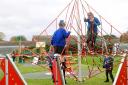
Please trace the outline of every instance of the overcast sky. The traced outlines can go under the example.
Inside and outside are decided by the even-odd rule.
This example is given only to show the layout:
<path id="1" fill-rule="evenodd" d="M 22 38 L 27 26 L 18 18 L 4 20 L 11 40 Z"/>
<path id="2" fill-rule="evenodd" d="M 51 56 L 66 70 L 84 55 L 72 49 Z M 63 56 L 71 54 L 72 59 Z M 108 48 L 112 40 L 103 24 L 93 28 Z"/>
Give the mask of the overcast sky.
<path id="1" fill-rule="evenodd" d="M 70 1 L 71 0 L 0 0 L 0 31 L 5 33 L 6 35 L 6 36 L 5 40 L 9 40 L 10 37 L 16 35 L 25 35 L 30 41 L 31 39 L 33 37 L 31 36 L 40 34 L 40 33 L 59 13 Z M 127 12 L 128 4 L 128 0 L 85 0 L 95 9 L 110 22 L 120 31 L 123 32 L 128 31 L 128 10 Z"/>

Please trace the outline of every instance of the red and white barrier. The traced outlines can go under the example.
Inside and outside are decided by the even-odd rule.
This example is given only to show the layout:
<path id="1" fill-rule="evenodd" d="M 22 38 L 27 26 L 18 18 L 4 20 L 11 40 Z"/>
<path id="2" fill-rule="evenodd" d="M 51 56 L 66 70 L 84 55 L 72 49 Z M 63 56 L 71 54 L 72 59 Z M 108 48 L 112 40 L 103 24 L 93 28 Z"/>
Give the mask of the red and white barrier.
<path id="1" fill-rule="evenodd" d="M 54 85 L 62 85 L 61 75 L 57 65 L 56 59 L 54 59 L 52 63 L 53 67 L 52 65 L 52 70 L 54 77 L 53 75 L 54 81 Z"/>
<path id="2" fill-rule="evenodd" d="M 128 71 L 128 61 L 126 56 L 121 60 L 121 64 L 120 64 L 116 75 L 115 80 L 113 84 L 114 85 L 128 85 L 128 75 L 127 77 Z"/>
<path id="3" fill-rule="evenodd" d="M 27 84 L 21 74 L 18 70 L 15 64 L 12 60 L 8 54 L 5 58 L 5 56 L 0 56 L 0 67 L 4 73 L 4 77 L 0 80 L 0 85 L 27 85 Z"/>
<path id="4" fill-rule="evenodd" d="M 6 75 L 5 68 L 5 58 L 0 58 L 0 67 L 4 73 L 4 77 L 0 80 L 0 84 L 2 85 L 6 85 L 6 78 L 5 73 Z"/>
<path id="5" fill-rule="evenodd" d="M 55 59 L 52 61 L 52 72 L 54 81 L 54 85 L 65 85 L 65 81 L 63 71 L 61 67 L 60 62 L 58 57 L 62 57 L 58 54 L 54 54 Z"/>

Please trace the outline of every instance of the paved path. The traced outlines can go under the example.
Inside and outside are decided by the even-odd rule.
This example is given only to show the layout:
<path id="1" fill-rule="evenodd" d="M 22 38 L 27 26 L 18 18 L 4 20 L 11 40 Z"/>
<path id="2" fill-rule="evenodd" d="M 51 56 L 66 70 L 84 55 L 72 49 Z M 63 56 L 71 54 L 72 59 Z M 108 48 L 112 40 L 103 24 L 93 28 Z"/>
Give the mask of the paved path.
<path id="1" fill-rule="evenodd" d="M 34 72 L 36 73 L 31 73 L 23 74 L 23 77 L 29 79 L 47 79 L 51 78 L 51 73 L 49 72 Z M 89 73 L 84 71 L 83 69 L 82 71 L 82 77 L 88 76 Z M 68 72 L 67 74 L 69 74 Z M 96 73 L 97 73 L 97 72 L 96 71 Z"/>
<path id="2" fill-rule="evenodd" d="M 24 63 L 23 66 L 26 67 L 30 67 L 37 66 L 30 63 Z"/>
<path id="3" fill-rule="evenodd" d="M 30 79 L 50 79 L 51 77 L 51 72 L 45 71 L 41 72 L 29 73 L 23 74 L 24 79 L 25 78 Z M 88 69 L 83 69 L 81 70 L 82 74 L 82 77 L 88 76 L 89 74 Z M 27 67 L 36 66 L 29 63 L 25 63 L 24 66 Z M 100 72 L 98 71 L 94 72 L 93 73 L 94 76 L 96 74 Z M 85 65 L 83 68 L 87 68 Z M 67 73 L 67 74 L 71 75 L 68 73 Z M 76 74 L 76 76 L 77 76 L 77 75 Z"/>
<path id="4" fill-rule="evenodd" d="M 44 72 L 39 72 L 29 73 L 23 74 L 23 77 L 29 79 L 44 79 L 51 78 L 51 73 L 50 72 L 46 72 L 42 71 Z M 25 67 L 31 67 L 36 66 L 38 65 L 34 65 L 30 63 L 26 63 L 22 65 Z"/>
<path id="5" fill-rule="evenodd" d="M 23 74 L 23 77 L 29 79 L 44 79 L 51 78 L 51 73 L 49 72 L 50 73 L 46 72 L 37 72 L 35 73 L 31 73 Z"/>

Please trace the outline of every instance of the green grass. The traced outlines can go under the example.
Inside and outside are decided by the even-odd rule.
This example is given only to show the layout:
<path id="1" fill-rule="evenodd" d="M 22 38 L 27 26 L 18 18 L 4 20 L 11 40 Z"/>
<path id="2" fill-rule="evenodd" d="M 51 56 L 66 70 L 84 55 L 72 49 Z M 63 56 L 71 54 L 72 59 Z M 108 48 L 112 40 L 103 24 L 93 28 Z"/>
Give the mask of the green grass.
<path id="1" fill-rule="evenodd" d="M 102 64 L 103 60 L 103 58 L 99 56 L 93 57 L 95 56 L 88 56 L 82 59 L 82 64 L 85 64 L 93 66 L 94 64 L 94 66 L 98 66 Z"/>
<path id="2" fill-rule="evenodd" d="M 66 78 L 66 79 L 68 83 L 67 85 L 112 85 L 112 84 L 111 82 L 107 83 L 104 83 L 105 77 L 105 73 L 103 72 L 91 78 L 84 81 L 85 82 L 80 82 L 76 81 L 72 78 Z M 98 68 L 96 67 L 98 66 L 103 69 L 102 66 L 103 62 L 102 64 L 103 58 L 101 57 L 88 57 L 90 56 L 86 57 L 86 59 L 88 63 L 88 65 L 85 61 L 85 59 L 82 59 L 82 69 L 86 71 L 88 71 L 88 70 L 87 66 L 91 66 L 90 67 L 93 65 L 92 61 L 93 63 L 93 59 L 95 63 L 94 68 Z M 16 64 L 18 68 L 22 74 L 31 73 L 37 72 L 48 71 L 48 69 L 38 66 L 37 65 L 28 67 L 24 66 L 24 64 L 22 64 L 16 63 Z M 52 79 L 26 79 L 26 80 L 28 84 L 29 85 L 53 85 Z M 118 61 L 122 58 L 120 57 L 115 57 L 114 59 L 114 63 L 115 65 L 119 63 L 121 61 Z M 118 68 L 118 66 L 117 66 L 115 67 L 114 67 L 113 71 L 114 77 Z M 72 66 L 76 67 L 79 65 L 76 64 Z M 1 78 L 1 74 L 0 76 Z"/>
<path id="3" fill-rule="evenodd" d="M 105 72 L 102 72 L 102 73 L 95 76 L 82 82 L 75 81 L 73 78 L 66 78 L 68 84 L 66 85 L 112 85 L 111 78 L 110 81 L 111 82 L 105 83 L 104 82 L 106 78 L 105 76 Z M 28 85 L 53 85 L 53 83 L 51 79 L 27 79 L 27 81 Z M 115 77 L 116 72 L 118 67 L 117 67 L 115 69 L 114 67 L 113 73 Z"/>
<path id="4" fill-rule="evenodd" d="M 66 78 L 68 84 L 66 85 L 112 85 L 111 78 L 109 83 L 104 83 L 105 79 L 106 79 L 105 74 L 105 72 L 103 72 L 89 79 L 84 80 L 86 81 L 80 82 L 76 81 L 72 78 Z M 54 85 L 52 81 L 52 79 L 27 79 L 27 81 L 28 85 Z M 93 67 L 96 68 L 96 67 L 99 63 L 100 65 L 101 63 L 100 68 L 104 69 L 102 67 L 102 62 L 100 61 L 100 57 L 94 57 L 94 59 L 97 65 Z M 84 71 L 88 70 L 87 66 L 84 59 L 83 61 L 82 59 L 82 69 L 86 70 Z M 122 58 L 120 57 L 115 57 L 114 60 L 114 64 L 117 64 L 121 61 L 118 61 Z M 92 66 L 92 57 L 87 57 L 88 63 L 89 61 L 88 65 L 91 66 Z M 113 74 L 115 77 L 118 67 L 119 66 L 115 66 L 113 70 Z M 104 59 L 102 58 L 101 58 L 102 60 Z M 78 65 L 73 65 L 76 66 Z"/>
<path id="5" fill-rule="evenodd" d="M 51 79 L 28 79 L 26 80 L 28 84 L 29 85 L 53 85 L 53 83 Z"/>
<path id="6" fill-rule="evenodd" d="M 24 66 L 24 64 L 22 64 L 16 63 L 16 64 L 18 68 L 22 74 L 30 73 L 39 72 L 46 71 L 48 70 L 42 67 L 37 65 L 28 67 L 29 66 Z"/>
<path id="7" fill-rule="evenodd" d="M 112 85 L 112 84 L 111 82 L 107 83 L 104 83 L 105 77 L 105 73 L 103 73 L 105 72 L 101 73 L 91 78 L 84 81 L 85 82 L 81 82 L 75 81 L 76 80 L 70 78 L 66 78 L 66 79 L 68 83 L 67 85 Z M 98 66 L 103 69 L 102 66 L 103 57 L 98 57 L 100 56 L 96 57 L 92 57 L 88 56 L 87 58 L 86 56 L 86 59 L 88 63 L 88 65 L 85 61 L 85 59 L 82 59 L 82 69 L 86 71 L 88 71 L 88 70 L 87 66 L 91 66 L 90 67 L 93 65 L 92 61 L 93 63 L 93 59 L 95 63 L 94 68 L 98 68 L 96 67 Z M 16 63 L 16 64 L 18 68 L 22 74 L 31 73 L 37 72 L 48 71 L 48 69 L 38 66 L 37 65 L 28 67 L 24 66 L 24 64 L 22 64 Z M 29 85 L 53 85 L 52 79 L 26 79 L 26 80 L 28 84 Z M 118 65 L 120 62 L 121 57 L 115 57 L 114 60 L 114 64 L 117 65 L 117 66 L 114 67 L 113 71 L 114 77 L 118 68 L 118 66 Z M 76 64 L 72 66 L 76 67 L 79 65 Z M 0 73 L 0 79 L 2 75 L 1 74 L 1 70 Z"/>
<path id="8" fill-rule="evenodd" d="M 4 74 L 4 73 L 0 67 L 0 80 L 3 78 Z"/>
<path id="9" fill-rule="evenodd" d="M 111 80 L 109 83 L 104 83 L 105 78 L 105 74 L 103 73 L 102 73 L 98 75 L 97 76 L 86 80 L 81 82 L 75 81 L 75 80 L 70 78 L 66 79 L 68 84 L 66 85 L 112 85 L 112 84 Z M 53 83 L 51 79 L 28 79 L 27 81 L 28 85 L 53 85 Z M 38 83 L 37 84 L 37 82 L 38 82 Z"/>

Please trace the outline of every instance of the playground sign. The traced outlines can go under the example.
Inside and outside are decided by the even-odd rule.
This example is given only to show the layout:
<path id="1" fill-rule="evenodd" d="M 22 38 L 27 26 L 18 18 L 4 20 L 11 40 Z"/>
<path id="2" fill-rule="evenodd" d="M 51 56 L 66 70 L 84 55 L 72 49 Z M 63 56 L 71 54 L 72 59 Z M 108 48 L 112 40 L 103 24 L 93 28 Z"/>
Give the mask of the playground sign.
<path id="1" fill-rule="evenodd" d="M 45 47 L 46 45 L 46 43 L 44 42 L 36 42 L 36 47 Z"/>

